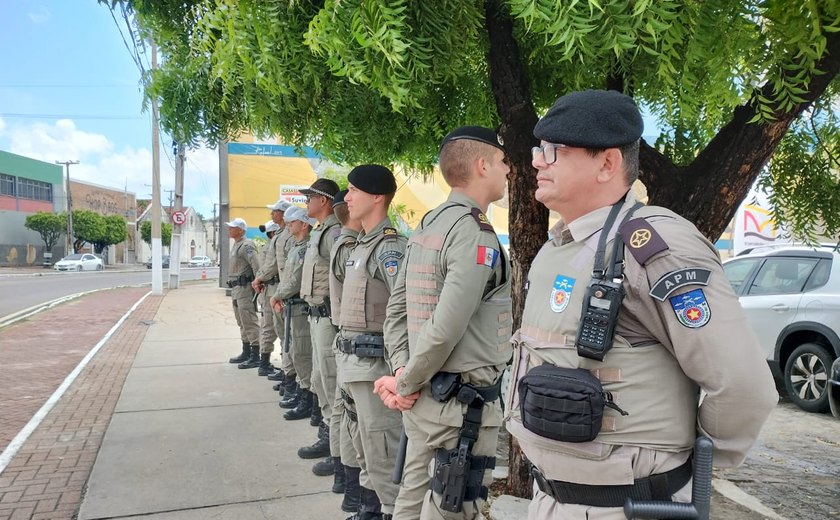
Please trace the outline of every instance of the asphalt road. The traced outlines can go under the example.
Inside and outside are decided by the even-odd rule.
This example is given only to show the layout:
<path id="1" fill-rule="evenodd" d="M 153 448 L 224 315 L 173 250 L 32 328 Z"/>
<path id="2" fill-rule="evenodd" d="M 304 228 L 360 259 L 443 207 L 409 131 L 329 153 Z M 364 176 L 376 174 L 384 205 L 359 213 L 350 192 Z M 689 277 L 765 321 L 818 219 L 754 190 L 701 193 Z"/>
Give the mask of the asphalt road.
<path id="1" fill-rule="evenodd" d="M 13 313 L 59 298 L 91 290 L 134 285 L 151 284 L 151 270 L 113 271 L 107 270 L 98 272 L 58 272 L 46 270 L 42 273 L 5 275 L 0 271 L 0 319 Z M 202 268 L 181 268 L 181 281 L 197 280 L 201 278 Z M 218 267 L 206 268 L 206 278 L 218 278 L 219 271 Z M 163 269 L 163 287 L 168 287 L 169 269 Z"/>

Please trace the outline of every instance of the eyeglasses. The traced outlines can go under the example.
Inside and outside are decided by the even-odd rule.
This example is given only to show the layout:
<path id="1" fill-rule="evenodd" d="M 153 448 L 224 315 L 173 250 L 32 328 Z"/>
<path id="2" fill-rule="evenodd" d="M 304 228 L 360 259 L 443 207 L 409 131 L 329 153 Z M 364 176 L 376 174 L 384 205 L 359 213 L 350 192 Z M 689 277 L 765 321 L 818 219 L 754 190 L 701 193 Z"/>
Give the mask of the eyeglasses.
<path id="1" fill-rule="evenodd" d="M 546 164 L 552 164 L 556 162 L 556 148 L 565 148 L 568 146 L 561 144 L 547 143 L 542 146 L 532 148 L 532 160 L 536 160 L 541 153 Z"/>

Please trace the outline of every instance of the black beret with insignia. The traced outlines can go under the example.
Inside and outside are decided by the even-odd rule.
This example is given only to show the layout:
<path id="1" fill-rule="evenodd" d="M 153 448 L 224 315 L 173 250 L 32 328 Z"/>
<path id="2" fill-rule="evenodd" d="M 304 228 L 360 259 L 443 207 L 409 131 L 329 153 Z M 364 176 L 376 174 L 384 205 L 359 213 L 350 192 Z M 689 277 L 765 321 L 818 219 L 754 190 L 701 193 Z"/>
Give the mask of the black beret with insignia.
<path id="1" fill-rule="evenodd" d="M 448 143 L 459 140 L 470 140 L 482 142 L 488 144 L 506 152 L 501 137 L 493 130 L 479 126 L 464 126 L 455 129 L 445 137 L 441 144 L 441 149 Z"/>
<path id="2" fill-rule="evenodd" d="M 633 143 L 641 137 L 643 129 L 643 121 L 638 107 L 632 98 L 617 91 L 597 90 L 588 90 L 569 93 L 557 99 L 554 104 L 537 124 L 534 129 L 534 137 L 547 142 L 583 148 L 615 148 Z"/>
<path id="3" fill-rule="evenodd" d="M 356 188 L 366 193 L 374 195 L 386 195 L 395 193 L 397 189 L 396 181 L 392 172 L 384 166 L 372 164 L 367 164 L 354 167 L 348 175 L 348 181 Z"/>

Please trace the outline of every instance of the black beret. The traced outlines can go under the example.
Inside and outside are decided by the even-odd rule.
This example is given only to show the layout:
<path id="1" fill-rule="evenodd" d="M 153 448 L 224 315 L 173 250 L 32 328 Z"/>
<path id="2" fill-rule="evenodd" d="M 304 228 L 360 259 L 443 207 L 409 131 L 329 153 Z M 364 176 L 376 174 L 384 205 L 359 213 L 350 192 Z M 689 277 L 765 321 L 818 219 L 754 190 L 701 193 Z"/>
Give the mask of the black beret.
<path id="1" fill-rule="evenodd" d="M 334 207 L 341 204 L 346 204 L 345 197 L 348 192 L 348 190 L 341 190 L 334 196 L 333 201 L 333 207 Z"/>
<path id="2" fill-rule="evenodd" d="M 334 180 L 323 178 L 319 178 L 309 188 L 301 189 L 300 192 L 305 195 L 319 195 L 324 196 L 331 200 L 333 199 L 335 195 L 339 190 L 339 187 Z"/>
<path id="3" fill-rule="evenodd" d="M 479 126 L 462 126 L 449 133 L 444 139 L 441 144 L 441 149 L 448 143 L 453 141 L 467 139 L 482 142 L 498 148 L 506 153 L 501 137 L 493 130 Z"/>
<path id="4" fill-rule="evenodd" d="M 392 172 L 387 168 L 383 166 L 372 164 L 355 166 L 348 175 L 348 181 L 356 188 L 364 192 L 375 195 L 383 195 L 396 193 L 397 188 L 396 181 Z"/>
<path id="5" fill-rule="evenodd" d="M 639 109 L 632 98 L 616 91 L 594 90 L 571 92 L 557 99 L 554 104 L 537 124 L 534 129 L 534 137 L 547 142 L 583 148 L 611 148 L 620 147 L 636 141 L 642 136 L 643 123 Z"/>

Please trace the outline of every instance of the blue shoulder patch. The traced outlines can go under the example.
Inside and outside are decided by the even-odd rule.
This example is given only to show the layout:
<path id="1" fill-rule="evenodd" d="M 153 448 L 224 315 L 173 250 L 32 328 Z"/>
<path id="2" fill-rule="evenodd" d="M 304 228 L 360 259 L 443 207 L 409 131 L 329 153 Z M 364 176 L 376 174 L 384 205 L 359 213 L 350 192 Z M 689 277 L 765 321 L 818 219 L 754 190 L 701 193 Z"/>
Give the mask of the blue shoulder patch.
<path id="1" fill-rule="evenodd" d="M 704 326 L 710 321 L 711 315 L 711 310 L 704 293 L 702 289 L 696 289 L 670 298 L 668 299 L 676 315 L 679 322 L 684 326 L 690 328 L 699 328 Z"/>

